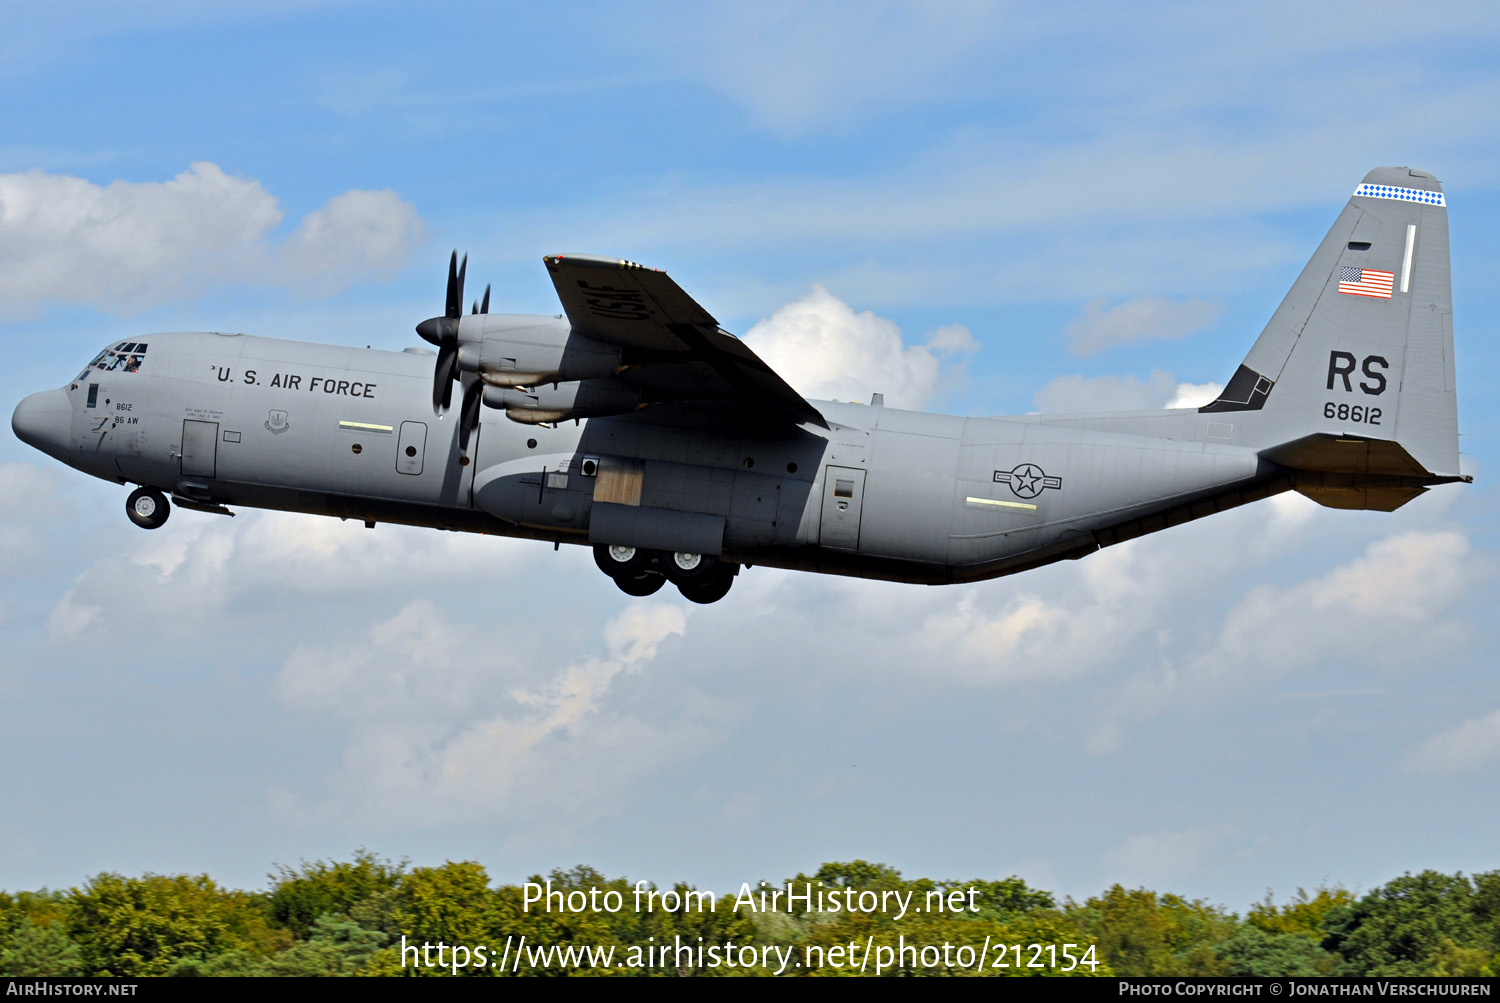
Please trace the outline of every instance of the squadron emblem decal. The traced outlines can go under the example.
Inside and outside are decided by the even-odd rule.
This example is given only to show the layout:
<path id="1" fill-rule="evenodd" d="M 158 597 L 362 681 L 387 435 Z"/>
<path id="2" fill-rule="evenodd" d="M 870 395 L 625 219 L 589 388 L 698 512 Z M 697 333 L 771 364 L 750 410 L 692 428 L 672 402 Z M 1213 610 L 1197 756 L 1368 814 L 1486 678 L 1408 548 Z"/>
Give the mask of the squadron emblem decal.
<path id="1" fill-rule="evenodd" d="M 1034 498 L 1048 488 L 1060 489 L 1062 485 L 1062 477 L 1049 476 L 1036 464 L 1027 462 L 1021 464 L 1009 471 L 995 471 L 993 477 L 994 482 L 1009 484 L 1014 494 L 1025 499 Z"/>
<path id="2" fill-rule="evenodd" d="M 278 435 L 286 431 L 289 427 L 288 412 L 284 410 L 270 410 L 264 427 L 273 434 Z"/>

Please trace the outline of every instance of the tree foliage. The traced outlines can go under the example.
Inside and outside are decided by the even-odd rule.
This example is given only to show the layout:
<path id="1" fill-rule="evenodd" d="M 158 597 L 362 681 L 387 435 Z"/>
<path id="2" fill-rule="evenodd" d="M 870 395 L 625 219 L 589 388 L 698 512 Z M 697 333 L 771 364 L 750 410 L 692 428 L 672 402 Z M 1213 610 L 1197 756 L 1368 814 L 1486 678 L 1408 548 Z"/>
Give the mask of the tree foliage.
<path id="1" fill-rule="evenodd" d="M 1097 937 L 1103 956 L 1117 974 L 1135 976 L 1179 975 L 1192 976 L 1218 976 L 1227 974 L 1228 966 L 1218 953 L 1218 948 L 1234 934 L 1237 924 L 1234 915 L 1200 900 L 1188 900 L 1172 894 L 1161 895 L 1143 888 L 1130 891 L 1117 884 L 1100 897 L 1090 898 L 1081 906 L 1073 905 L 1068 911 L 1080 928 Z"/>
<path id="2" fill-rule="evenodd" d="M 1332 909 L 1353 904 L 1356 896 L 1341 887 L 1320 887 L 1311 896 L 1300 886 L 1290 902 L 1283 906 L 1275 905 L 1269 890 L 1265 899 L 1251 907 L 1246 918 L 1247 923 L 1269 934 L 1299 934 L 1315 942 L 1321 942 L 1324 936 L 1324 919 Z"/>
<path id="3" fill-rule="evenodd" d="M 1477 974 L 1492 963 L 1494 930 L 1487 927 L 1490 904 L 1487 898 L 1476 894 L 1475 883 L 1461 874 L 1448 876 L 1431 870 L 1415 875 L 1407 874 L 1379 887 L 1353 903 L 1330 910 L 1324 919 L 1324 947 L 1344 957 L 1343 973 L 1378 976 L 1413 976 L 1447 974 Z M 1482 875 L 1484 891 L 1490 888 L 1490 875 Z"/>
<path id="4" fill-rule="evenodd" d="M 154 976 L 167 974 L 182 960 L 204 960 L 221 953 L 239 950 L 265 955 L 289 946 L 292 938 L 268 925 L 262 898 L 219 888 L 208 876 L 168 876 L 149 874 L 135 879 L 108 873 L 97 875 L 82 889 L 73 889 L 69 904 L 69 934 L 78 945 L 85 974 L 103 976 Z"/>
<path id="5" fill-rule="evenodd" d="M 308 939 L 318 918 L 327 914 L 349 914 L 356 905 L 398 887 L 405 872 L 405 862 L 393 864 L 362 848 L 354 853 L 352 862 L 303 861 L 299 869 L 280 865 L 271 877 L 272 885 L 268 901 L 268 913 L 273 922 L 289 930 L 299 939 Z"/>
<path id="6" fill-rule="evenodd" d="M 907 878 L 890 866 L 862 860 L 830 863 L 782 882 L 750 883 L 755 907 L 732 892 L 714 895 L 680 883 L 669 888 L 605 876 L 583 865 L 496 887 L 482 865 L 471 861 L 416 868 L 359 850 L 348 861 L 313 861 L 276 869 L 265 892 L 226 890 L 205 875 L 99 875 L 69 891 L 0 892 L 0 974 L 12 976 L 91 975 L 143 976 L 564 975 L 644 976 L 776 974 L 833 977 L 863 973 L 854 952 L 883 951 L 885 974 L 910 976 L 1141 975 L 1191 976 L 1494 975 L 1500 972 L 1500 870 L 1468 877 L 1428 871 L 1402 876 L 1359 897 L 1339 887 L 1300 890 L 1284 905 L 1268 896 L 1240 917 L 1205 901 L 1117 885 L 1081 903 L 1063 902 L 1015 877 L 962 881 Z M 552 951 L 500 971 L 499 954 L 522 947 L 612 950 L 614 960 L 646 957 L 650 964 L 588 965 Z M 695 952 L 733 949 L 743 962 L 716 968 L 694 963 Z M 804 898 L 786 900 L 786 887 L 838 895 L 839 907 L 821 909 Z M 1084 963 L 1064 973 L 1063 945 Z M 781 899 L 767 908 L 760 891 L 782 891 Z"/>
<path id="7" fill-rule="evenodd" d="M 27 919 L 13 929 L 7 943 L 0 951 L 0 973 L 7 976 L 36 977 L 76 976 L 82 973 L 81 955 L 78 947 L 68 936 L 61 920 L 43 924 Z"/>

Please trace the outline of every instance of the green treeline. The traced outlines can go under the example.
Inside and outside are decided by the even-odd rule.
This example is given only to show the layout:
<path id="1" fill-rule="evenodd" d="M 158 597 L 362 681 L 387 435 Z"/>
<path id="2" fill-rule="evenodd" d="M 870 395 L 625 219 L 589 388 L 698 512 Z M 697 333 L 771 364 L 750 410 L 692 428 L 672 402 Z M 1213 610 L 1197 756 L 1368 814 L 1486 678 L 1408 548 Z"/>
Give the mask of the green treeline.
<path id="1" fill-rule="evenodd" d="M 890 867 L 861 861 L 826 864 L 812 874 L 746 886 L 736 909 L 736 891 L 708 897 L 683 884 L 669 890 L 603 876 L 585 866 L 494 888 L 483 867 L 470 861 L 418 868 L 359 851 L 350 859 L 280 867 L 264 892 L 220 888 L 209 876 L 100 874 L 77 889 L 0 894 L 0 974 L 16 976 L 656 975 L 847 975 L 874 972 L 898 975 L 1500 975 L 1500 873 L 1404 875 L 1359 897 L 1339 887 L 1302 891 L 1280 905 L 1269 896 L 1240 916 L 1199 900 L 1117 885 L 1083 902 L 1056 899 L 1016 878 L 959 882 L 906 879 Z M 808 909 L 817 900 L 785 897 L 787 889 L 852 904 L 881 902 L 867 911 Z M 779 890 L 780 901 L 759 897 Z"/>

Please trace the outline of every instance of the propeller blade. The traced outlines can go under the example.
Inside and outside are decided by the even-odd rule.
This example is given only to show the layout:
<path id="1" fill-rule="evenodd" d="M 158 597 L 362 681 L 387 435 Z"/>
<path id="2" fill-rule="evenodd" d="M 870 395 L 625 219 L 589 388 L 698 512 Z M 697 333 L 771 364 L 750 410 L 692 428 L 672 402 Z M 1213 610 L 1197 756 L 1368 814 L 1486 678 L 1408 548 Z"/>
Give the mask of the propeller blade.
<path id="1" fill-rule="evenodd" d="M 465 387 L 460 414 L 459 439 L 460 453 L 466 456 L 472 435 L 478 424 L 484 385 L 481 380 L 475 379 Z"/>
<path id="2" fill-rule="evenodd" d="M 423 339 L 439 347 L 440 351 L 438 373 L 448 372 L 452 378 L 457 378 L 456 348 L 462 314 L 462 302 L 467 260 L 467 256 L 460 260 L 456 250 L 451 253 L 447 282 L 445 311 L 443 316 L 430 318 L 418 324 L 415 330 Z M 434 391 L 434 402 L 436 408 L 439 392 L 435 384 Z M 480 312 L 477 300 L 473 305 L 474 313 Z M 451 402 L 451 390 L 444 397 Z M 454 353 L 450 357 L 442 352 Z"/>
<path id="3" fill-rule="evenodd" d="M 458 274 L 457 252 L 455 248 L 450 257 L 450 265 L 447 282 L 445 317 L 458 317 L 461 313 L 461 302 L 462 298 L 461 283 Z"/>
<path id="4" fill-rule="evenodd" d="M 488 314 L 489 310 L 490 296 L 491 287 L 487 283 L 482 302 L 479 312 L 483 314 Z"/>
<path id="5" fill-rule="evenodd" d="M 433 405 L 435 413 L 441 414 L 451 406 L 453 376 L 457 361 L 457 345 L 453 342 L 446 342 L 440 345 L 434 374 L 433 395 Z"/>
<path id="6" fill-rule="evenodd" d="M 456 283 L 456 296 L 454 300 L 456 311 L 449 315 L 456 318 L 462 316 L 462 302 L 464 289 L 467 258 L 466 254 L 461 260 L 459 264 Z"/>

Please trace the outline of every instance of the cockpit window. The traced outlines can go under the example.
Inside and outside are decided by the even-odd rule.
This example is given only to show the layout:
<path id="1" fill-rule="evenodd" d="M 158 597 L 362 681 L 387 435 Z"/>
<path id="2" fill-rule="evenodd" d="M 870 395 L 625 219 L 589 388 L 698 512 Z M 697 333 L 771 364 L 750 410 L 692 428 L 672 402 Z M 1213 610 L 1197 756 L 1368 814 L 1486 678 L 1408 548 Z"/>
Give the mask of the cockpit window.
<path id="1" fill-rule="evenodd" d="M 76 380 L 81 381 L 86 378 L 90 370 L 137 372 L 143 364 L 148 345 L 144 342 L 123 342 L 99 353 Z"/>

